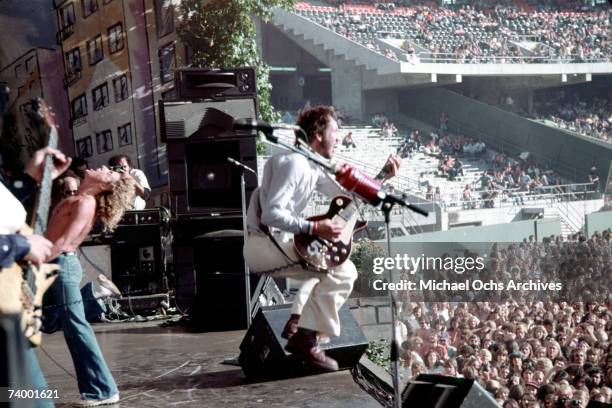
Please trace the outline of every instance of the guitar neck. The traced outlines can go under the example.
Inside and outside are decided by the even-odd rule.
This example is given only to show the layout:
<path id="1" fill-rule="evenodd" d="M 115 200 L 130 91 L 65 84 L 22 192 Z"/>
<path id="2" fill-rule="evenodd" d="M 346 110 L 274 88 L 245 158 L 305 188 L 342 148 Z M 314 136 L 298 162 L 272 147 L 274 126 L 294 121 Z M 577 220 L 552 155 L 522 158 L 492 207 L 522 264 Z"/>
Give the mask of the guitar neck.
<path id="1" fill-rule="evenodd" d="M 44 162 L 44 167 L 41 180 L 39 193 L 34 213 L 33 224 L 33 230 L 34 234 L 41 234 L 45 231 L 48 219 L 49 209 L 51 197 L 53 178 L 52 180 L 53 158 L 51 155 L 46 155 Z M 48 147 L 57 148 L 58 140 L 57 130 L 55 127 L 51 127 L 49 135 Z"/>

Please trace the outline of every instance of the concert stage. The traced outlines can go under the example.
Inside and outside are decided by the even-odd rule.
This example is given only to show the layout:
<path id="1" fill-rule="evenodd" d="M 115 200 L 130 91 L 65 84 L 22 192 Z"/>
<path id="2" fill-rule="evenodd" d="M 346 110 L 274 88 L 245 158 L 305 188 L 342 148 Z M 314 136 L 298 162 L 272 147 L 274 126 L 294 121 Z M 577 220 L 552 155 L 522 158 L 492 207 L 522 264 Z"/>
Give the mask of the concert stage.
<path id="1" fill-rule="evenodd" d="M 246 379 L 240 367 L 221 364 L 225 359 L 238 356 L 240 343 L 245 335 L 245 331 L 206 333 L 193 333 L 182 327 L 160 327 L 161 320 L 142 323 L 114 323 L 93 325 L 99 343 L 120 390 L 121 403 L 111 406 L 132 407 L 212 407 L 229 406 L 233 408 L 244 407 L 377 407 L 381 406 L 354 383 L 349 371 L 275 381 L 251 382 Z M 76 381 L 54 363 L 42 350 L 38 349 L 37 354 L 51 390 L 58 390 L 59 400 L 55 401 L 58 407 L 69 407 L 71 402 L 79 399 Z M 61 332 L 43 336 L 43 349 L 74 375 L 72 361 Z"/>

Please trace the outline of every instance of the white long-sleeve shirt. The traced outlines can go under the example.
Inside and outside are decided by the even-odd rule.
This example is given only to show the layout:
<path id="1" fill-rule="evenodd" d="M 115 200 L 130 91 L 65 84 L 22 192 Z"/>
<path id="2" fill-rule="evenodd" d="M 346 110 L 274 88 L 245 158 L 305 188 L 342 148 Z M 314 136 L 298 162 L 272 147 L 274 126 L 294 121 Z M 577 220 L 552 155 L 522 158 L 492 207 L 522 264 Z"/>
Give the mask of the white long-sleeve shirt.
<path id="1" fill-rule="evenodd" d="M 250 231 L 259 231 L 262 224 L 269 227 L 274 227 L 290 233 L 306 233 L 311 231 L 312 223 L 300 216 L 316 190 L 329 198 L 344 193 L 340 186 L 318 166 L 296 152 L 277 155 L 269 159 L 264 166 L 263 176 L 261 184 L 253 193 L 250 202 L 247 217 L 247 224 Z"/>

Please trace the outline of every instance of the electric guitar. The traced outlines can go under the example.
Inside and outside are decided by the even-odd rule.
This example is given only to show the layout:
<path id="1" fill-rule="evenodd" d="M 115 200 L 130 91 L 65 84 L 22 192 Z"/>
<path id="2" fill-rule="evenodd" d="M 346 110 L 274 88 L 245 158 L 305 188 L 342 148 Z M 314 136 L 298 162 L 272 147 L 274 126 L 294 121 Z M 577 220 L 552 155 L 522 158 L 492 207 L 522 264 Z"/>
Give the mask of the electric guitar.
<path id="1" fill-rule="evenodd" d="M 309 221 L 317 221 L 325 219 L 330 219 L 334 221 L 338 221 L 343 225 L 343 229 L 338 241 L 332 242 L 318 236 L 306 234 L 296 234 L 294 237 L 294 247 L 298 255 L 311 266 L 319 270 L 327 270 L 338 266 L 345 262 L 350 256 L 352 249 L 352 238 L 354 233 L 366 227 L 367 221 L 357 221 L 358 212 L 357 208 L 352 199 L 346 196 L 339 195 L 334 198 L 331 203 L 327 213 L 308 218 Z"/>
<path id="2" fill-rule="evenodd" d="M 38 268 L 29 263 L 14 264 L 10 267 L 2 269 L 0 273 L 0 314 L 7 314 L 22 313 L 21 322 L 23 332 L 33 346 L 40 345 L 42 337 L 40 329 L 42 325 L 42 299 L 45 292 L 57 278 L 58 266 L 53 264 L 43 264 Z M 46 228 L 48 217 L 52 186 L 53 157 L 49 155 L 45 158 L 41 181 L 33 218 L 33 228 L 26 226 L 19 231 L 23 234 L 42 234 Z M 58 143 L 57 129 L 53 113 L 44 100 L 38 98 L 30 103 L 31 109 L 26 112 L 33 131 L 43 135 L 48 134 L 48 146 L 56 148 Z"/>

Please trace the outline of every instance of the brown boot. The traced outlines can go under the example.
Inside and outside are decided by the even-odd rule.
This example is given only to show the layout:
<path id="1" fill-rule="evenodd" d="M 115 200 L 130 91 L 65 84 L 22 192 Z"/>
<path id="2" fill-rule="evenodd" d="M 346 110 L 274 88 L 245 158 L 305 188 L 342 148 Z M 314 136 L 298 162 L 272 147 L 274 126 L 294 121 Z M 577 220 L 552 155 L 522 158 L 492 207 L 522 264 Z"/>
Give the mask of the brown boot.
<path id="1" fill-rule="evenodd" d="M 298 331 L 298 324 L 300 316 L 300 315 L 296 314 L 292 314 L 288 321 L 287 321 L 282 333 L 281 332 L 281 337 L 288 340 Z"/>
<path id="2" fill-rule="evenodd" d="M 304 362 L 324 371 L 338 371 L 339 367 L 337 361 L 331 358 L 326 356 L 324 351 L 320 347 L 317 341 L 317 336 L 315 331 L 302 328 L 298 328 L 297 332 L 290 338 L 285 348 L 289 352 L 293 354 Z"/>

